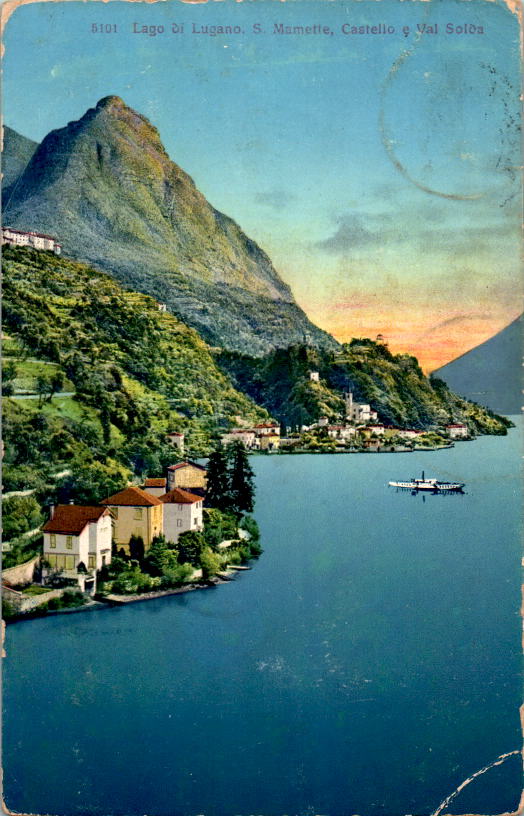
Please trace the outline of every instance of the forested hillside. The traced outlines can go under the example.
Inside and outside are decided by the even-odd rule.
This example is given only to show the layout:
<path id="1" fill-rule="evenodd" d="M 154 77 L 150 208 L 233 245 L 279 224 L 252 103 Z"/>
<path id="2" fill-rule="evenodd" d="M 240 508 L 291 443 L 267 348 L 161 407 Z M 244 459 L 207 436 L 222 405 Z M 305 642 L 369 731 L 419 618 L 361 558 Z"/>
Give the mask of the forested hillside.
<path id="1" fill-rule="evenodd" d="M 224 351 L 217 354 L 217 362 L 230 374 L 236 387 L 244 391 L 281 421 L 292 426 L 311 423 L 323 415 L 334 419 L 342 413 L 344 406 L 342 397 L 344 392 L 352 391 L 354 400 L 370 404 L 382 422 L 400 427 L 425 428 L 457 421 L 466 422 L 474 433 L 505 434 L 508 421 L 452 393 L 442 380 L 426 378 L 416 359 L 408 354 L 392 355 L 385 345 L 366 339 L 354 339 L 336 352 L 299 345 L 284 349 L 277 349 L 264 357 L 255 359 L 247 356 Z M 309 374 L 314 371 L 319 373 L 319 382 L 311 381 Z"/>
<path id="2" fill-rule="evenodd" d="M 130 476 L 155 475 L 178 457 L 165 441 L 167 431 L 183 431 L 186 435 L 186 451 L 195 456 L 207 453 L 218 428 L 227 427 L 240 416 L 252 422 L 267 417 L 267 413 L 233 388 L 228 378 L 219 370 L 200 336 L 167 312 L 159 311 L 159 304 L 150 297 L 125 290 L 106 274 L 48 253 L 25 249 L 6 248 L 3 257 L 4 281 L 3 300 L 4 350 L 4 403 L 4 490 L 9 491 L 37 487 L 42 499 L 52 491 L 44 485 L 53 484 L 53 474 L 67 469 L 71 473 L 58 482 L 62 499 L 94 501 L 122 487 Z M 37 397 L 24 399 L 23 390 L 37 392 Z"/>

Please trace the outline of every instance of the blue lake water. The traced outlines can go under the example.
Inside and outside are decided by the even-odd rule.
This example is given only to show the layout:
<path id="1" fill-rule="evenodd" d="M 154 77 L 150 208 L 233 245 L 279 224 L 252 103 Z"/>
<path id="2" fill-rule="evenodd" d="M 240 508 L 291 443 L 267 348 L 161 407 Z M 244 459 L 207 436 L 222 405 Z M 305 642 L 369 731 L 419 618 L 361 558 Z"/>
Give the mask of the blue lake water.
<path id="1" fill-rule="evenodd" d="M 487 437 L 435 453 L 255 457 L 252 461 L 257 475 L 257 516 L 265 550 L 253 570 L 218 588 L 118 608 L 18 623 L 8 627 L 4 681 L 3 763 L 7 806 L 14 810 L 34 813 L 175 816 L 276 816 L 429 814 L 465 779 L 503 753 L 521 748 L 520 566 L 521 447 L 518 429 L 503 437 Z M 515 809 L 521 792 L 522 763 L 514 756 L 470 784 L 453 802 L 453 813 L 498 813 Z M 467 482 L 465 496 L 415 496 L 386 487 L 388 479 L 418 476 L 423 467 L 428 475 Z"/>

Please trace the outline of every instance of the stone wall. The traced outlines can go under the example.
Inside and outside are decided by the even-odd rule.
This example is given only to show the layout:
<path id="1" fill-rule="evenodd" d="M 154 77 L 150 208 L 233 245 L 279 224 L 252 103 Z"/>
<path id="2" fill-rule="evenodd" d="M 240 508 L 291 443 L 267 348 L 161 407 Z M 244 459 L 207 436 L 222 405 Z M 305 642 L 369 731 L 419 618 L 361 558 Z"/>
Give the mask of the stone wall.
<path id="1" fill-rule="evenodd" d="M 39 561 L 40 556 L 35 556 L 30 560 L 17 566 L 2 570 L 2 582 L 11 587 L 31 583 L 33 580 L 36 567 Z"/>
<path id="2" fill-rule="evenodd" d="M 2 586 L 2 595 L 3 599 L 11 604 L 21 614 L 26 613 L 31 611 L 41 604 L 48 601 L 52 598 L 61 596 L 65 590 L 64 588 L 57 589 L 36 595 L 26 595 L 23 593 L 6 586 Z"/>

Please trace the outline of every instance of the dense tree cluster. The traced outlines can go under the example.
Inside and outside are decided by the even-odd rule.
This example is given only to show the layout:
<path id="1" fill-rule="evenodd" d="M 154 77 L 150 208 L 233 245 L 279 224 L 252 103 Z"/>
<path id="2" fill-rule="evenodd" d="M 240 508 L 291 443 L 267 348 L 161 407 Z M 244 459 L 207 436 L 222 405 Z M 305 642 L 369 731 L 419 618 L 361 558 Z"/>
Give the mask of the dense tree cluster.
<path id="1" fill-rule="evenodd" d="M 252 512 L 254 500 L 254 474 L 247 455 L 245 447 L 241 441 L 231 443 L 225 450 L 219 443 L 211 454 L 207 467 L 207 501 L 209 505 L 224 511 L 230 511 L 239 517 L 243 514 Z"/>

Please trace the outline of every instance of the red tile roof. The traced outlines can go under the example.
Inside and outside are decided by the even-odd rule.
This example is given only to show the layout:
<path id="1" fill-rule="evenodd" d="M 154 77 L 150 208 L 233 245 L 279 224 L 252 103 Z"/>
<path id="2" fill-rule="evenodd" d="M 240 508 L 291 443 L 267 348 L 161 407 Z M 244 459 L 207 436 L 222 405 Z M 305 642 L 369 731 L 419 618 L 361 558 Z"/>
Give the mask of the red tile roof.
<path id="1" fill-rule="evenodd" d="M 7 231 L 23 235 L 27 235 L 34 236 L 42 238 L 46 238 L 57 242 L 57 238 L 51 235 L 34 231 L 28 231 L 10 227 L 2 227 L 2 231 Z"/>
<path id="2" fill-rule="evenodd" d="M 192 462 L 184 461 L 186 462 L 181 462 L 176 464 L 168 467 L 168 471 L 173 471 L 181 468 L 191 466 L 197 468 L 201 470 L 206 471 L 205 467 L 196 463 Z"/>
<path id="3" fill-rule="evenodd" d="M 144 491 L 138 487 L 131 486 L 103 500 L 100 504 L 115 506 L 151 506 L 161 504 L 157 497 Z"/>
<path id="4" fill-rule="evenodd" d="M 185 490 L 179 488 L 175 488 L 169 492 L 159 497 L 161 502 L 168 503 L 191 504 L 202 500 L 202 497 Z"/>
<path id="5" fill-rule="evenodd" d="M 106 507 L 68 505 L 58 505 L 56 508 L 52 518 L 45 523 L 42 528 L 44 532 L 69 534 L 76 535 L 80 534 L 88 523 L 95 522 L 104 514 L 109 513 Z"/>
<path id="6" fill-rule="evenodd" d="M 166 478 L 146 478 L 144 484 L 145 487 L 165 487 L 167 482 Z"/>
<path id="7" fill-rule="evenodd" d="M 184 435 L 183 433 L 177 432 L 171 432 L 166 435 L 168 436 L 183 437 Z"/>

